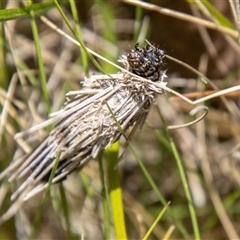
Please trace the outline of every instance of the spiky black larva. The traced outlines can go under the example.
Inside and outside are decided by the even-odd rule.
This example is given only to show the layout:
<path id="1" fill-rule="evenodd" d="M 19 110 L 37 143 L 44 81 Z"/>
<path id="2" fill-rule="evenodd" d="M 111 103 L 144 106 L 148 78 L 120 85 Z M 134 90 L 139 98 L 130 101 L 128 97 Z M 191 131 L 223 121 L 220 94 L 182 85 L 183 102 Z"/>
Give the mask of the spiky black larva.
<path id="1" fill-rule="evenodd" d="M 158 81 L 162 73 L 161 72 L 161 67 L 163 64 L 163 60 L 165 57 L 165 52 L 159 48 L 156 47 L 150 44 L 147 44 L 145 48 L 141 48 L 140 49 L 139 44 L 136 44 L 134 49 L 129 53 L 127 55 L 127 60 L 130 67 L 130 71 L 142 77 L 144 77 L 152 81 Z"/>

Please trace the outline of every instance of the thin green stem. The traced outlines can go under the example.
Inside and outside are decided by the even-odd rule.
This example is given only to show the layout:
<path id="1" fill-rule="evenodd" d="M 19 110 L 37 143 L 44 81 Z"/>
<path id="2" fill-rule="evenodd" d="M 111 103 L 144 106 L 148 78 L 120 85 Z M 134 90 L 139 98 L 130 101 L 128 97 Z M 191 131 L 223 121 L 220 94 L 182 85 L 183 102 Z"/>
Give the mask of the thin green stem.
<path id="1" fill-rule="evenodd" d="M 63 11 L 58 3 L 58 1 L 56 0 L 54 0 L 54 2 L 59 12 L 63 18 L 68 27 L 79 43 L 82 49 L 87 55 L 88 57 L 94 64 L 100 72 L 105 73 L 104 69 L 103 69 L 93 57 L 88 51 L 85 46 L 84 43 L 78 36 L 75 32 L 67 18 Z"/>
<path id="2" fill-rule="evenodd" d="M 169 205 L 169 202 L 162 210 L 157 217 L 154 222 L 145 235 L 143 239 L 143 240 L 147 240 L 152 232 L 154 228 L 160 220 L 162 216 L 163 216 L 167 209 Z"/>
<path id="3" fill-rule="evenodd" d="M 166 126 L 165 122 L 161 114 L 159 109 L 158 108 L 159 114 L 160 118 L 161 116 L 162 121 L 165 126 L 167 137 L 174 156 L 179 170 L 179 172 L 182 182 L 185 194 L 186 197 L 188 202 L 188 206 L 192 223 L 194 233 L 195 237 L 197 240 L 201 239 L 199 229 L 196 215 L 195 210 L 193 204 L 193 202 L 190 191 L 186 176 L 182 162 L 182 161 L 178 152 L 175 144 L 171 136 L 170 132 Z"/>
<path id="4" fill-rule="evenodd" d="M 33 35 L 35 46 L 38 64 L 40 76 L 41 85 L 43 96 L 44 99 L 47 106 L 48 113 L 50 113 L 51 109 L 50 98 L 48 92 L 47 85 L 47 81 L 42 57 L 40 44 L 37 26 L 35 19 L 35 14 L 33 10 L 30 10 L 31 22 L 31 24 Z M 28 5 L 31 5 L 33 1 L 29 0 L 28 0 Z"/>
<path id="5" fill-rule="evenodd" d="M 62 183 L 59 183 L 59 190 L 61 202 L 61 206 L 63 211 L 64 219 L 66 224 L 66 228 L 67 234 L 69 240 L 73 240 L 75 239 L 72 234 L 71 232 L 71 228 L 69 214 L 69 208 L 67 199 L 64 188 Z"/>
<path id="6" fill-rule="evenodd" d="M 155 193 L 158 197 L 163 206 L 164 206 L 168 203 L 167 202 L 164 198 L 160 192 L 158 187 L 157 186 L 149 173 L 145 167 L 142 161 L 137 154 L 134 149 L 130 142 L 128 145 L 128 146 L 132 152 L 140 167 L 149 183 L 153 189 Z M 185 238 L 188 239 L 189 237 L 189 235 L 180 221 L 176 218 L 171 210 L 170 206 L 167 210 L 168 210 L 168 212 L 173 219 L 177 227 Z M 124 135 L 125 135 L 120 123 L 118 122 L 111 109 L 109 105 L 107 103 L 107 106 L 112 116 L 115 121 L 120 132 Z"/>
<path id="7" fill-rule="evenodd" d="M 46 206 L 47 200 L 49 198 L 50 188 L 52 184 L 52 181 L 54 177 L 56 171 L 60 160 L 60 157 L 61 153 L 59 152 L 56 157 L 56 161 L 54 165 L 53 166 L 48 182 L 48 185 L 44 193 L 44 195 L 41 202 L 39 210 L 34 220 L 34 222 L 32 232 L 29 239 L 34 239 L 34 237 L 38 228 L 43 215 L 45 206 Z"/>
<path id="8" fill-rule="evenodd" d="M 100 173 L 100 177 L 102 188 L 102 194 L 103 199 L 102 204 L 103 202 L 104 221 L 103 225 L 104 229 L 104 237 L 105 239 L 109 239 L 110 237 L 110 216 L 109 201 L 108 193 L 106 189 L 104 175 L 104 170 L 102 162 L 103 156 L 102 152 L 101 152 L 98 157 L 99 169 Z"/>
<path id="9" fill-rule="evenodd" d="M 70 1 L 70 4 L 73 15 L 74 21 L 76 25 L 76 34 L 78 37 L 79 40 L 80 38 L 83 43 L 83 40 L 81 28 L 79 21 L 77 9 L 75 1 Z M 85 75 L 88 76 L 89 76 L 89 72 L 88 59 L 88 54 L 84 51 L 82 51 L 81 54 L 82 63 L 85 71 Z"/>

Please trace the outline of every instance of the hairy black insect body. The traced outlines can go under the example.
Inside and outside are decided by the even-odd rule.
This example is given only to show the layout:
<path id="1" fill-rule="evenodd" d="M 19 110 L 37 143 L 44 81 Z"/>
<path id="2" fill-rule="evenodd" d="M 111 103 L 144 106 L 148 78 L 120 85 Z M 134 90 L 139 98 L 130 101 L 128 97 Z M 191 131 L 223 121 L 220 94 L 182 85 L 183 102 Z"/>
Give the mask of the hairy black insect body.
<path id="1" fill-rule="evenodd" d="M 165 52 L 159 48 L 153 46 L 153 45 L 149 44 L 144 48 L 143 49 L 139 47 L 139 44 L 136 44 L 135 49 L 133 50 L 128 54 L 127 55 L 127 59 L 130 67 L 129 71 L 130 71 L 142 77 L 144 77 L 152 81 L 158 81 L 161 75 L 161 67 L 163 63 L 163 60 L 165 56 Z"/>

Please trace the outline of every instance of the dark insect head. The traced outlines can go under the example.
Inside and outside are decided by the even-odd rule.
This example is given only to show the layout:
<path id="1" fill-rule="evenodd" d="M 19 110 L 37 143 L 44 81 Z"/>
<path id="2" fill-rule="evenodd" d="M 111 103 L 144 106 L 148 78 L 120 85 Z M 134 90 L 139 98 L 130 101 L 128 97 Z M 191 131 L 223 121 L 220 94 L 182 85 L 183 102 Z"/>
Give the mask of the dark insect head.
<path id="1" fill-rule="evenodd" d="M 163 60 L 165 56 L 165 52 L 159 48 L 152 45 L 152 44 L 148 43 L 145 48 L 141 48 L 138 43 L 137 43 L 132 51 L 128 54 L 127 55 L 127 59 L 130 67 L 130 71 L 142 77 L 144 77 L 152 81 L 157 81 L 160 79 L 161 73 L 160 69 L 163 64 Z"/>

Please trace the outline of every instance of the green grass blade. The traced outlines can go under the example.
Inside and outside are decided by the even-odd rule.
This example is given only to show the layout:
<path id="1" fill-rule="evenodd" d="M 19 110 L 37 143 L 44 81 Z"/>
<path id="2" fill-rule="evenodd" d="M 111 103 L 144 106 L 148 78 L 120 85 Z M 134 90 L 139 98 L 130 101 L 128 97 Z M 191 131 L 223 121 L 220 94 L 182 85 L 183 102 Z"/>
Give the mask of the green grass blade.
<path id="1" fill-rule="evenodd" d="M 47 81 L 45 73 L 44 65 L 42 56 L 41 51 L 40 43 L 39 38 L 37 26 L 35 19 L 35 15 L 33 10 L 30 10 L 31 22 L 31 24 L 33 35 L 35 46 L 38 64 L 40 76 L 41 86 L 44 100 L 47 107 L 48 113 L 50 113 L 51 107 L 50 98 L 48 92 L 47 85 Z M 28 4 L 31 5 L 33 1 L 29 0 L 28 0 Z"/>
<path id="2" fill-rule="evenodd" d="M 59 12 L 63 18 L 63 19 L 67 25 L 69 29 L 76 38 L 80 45 L 81 45 L 81 49 L 86 53 L 89 59 L 90 59 L 100 72 L 105 73 L 105 71 L 104 70 L 94 58 L 87 50 L 85 46 L 83 41 L 78 36 L 75 32 L 67 18 L 59 4 L 57 0 L 54 0 L 54 2 Z"/>
<path id="3" fill-rule="evenodd" d="M 211 16 L 215 18 L 222 26 L 228 27 L 232 29 L 235 29 L 234 25 L 220 12 L 208 1 L 202 1 L 202 4 L 208 9 L 211 14 Z"/>
<path id="4" fill-rule="evenodd" d="M 38 84 L 38 82 L 36 78 L 29 68 L 25 63 L 26 62 L 24 62 L 19 59 L 18 60 L 17 64 L 20 70 L 24 72 L 24 73 L 27 77 L 28 80 L 33 87 L 36 87 Z"/>
<path id="5" fill-rule="evenodd" d="M 195 237 L 195 239 L 201 239 L 196 215 L 189 187 L 185 173 L 183 166 L 182 161 L 179 155 L 176 147 L 173 140 L 169 134 L 170 145 L 172 148 L 173 153 L 177 163 L 180 175 L 185 193 L 188 203 L 189 210 L 193 228 Z"/>
<path id="6" fill-rule="evenodd" d="M 131 144 L 130 142 L 128 146 L 132 152 L 140 167 L 149 183 L 153 189 L 155 193 L 158 197 L 163 206 L 164 206 L 168 203 L 166 201 L 160 192 L 157 186 L 153 180 L 151 176 L 145 167 L 142 161 L 137 154 Z M 169 207 L 168 210 L 168 211 L 170 215 L 174 220 L 176 225 L 184 237 L 187 239 L 189 238 L 189 235 L 184 227 L 181 222 L 177 219 Z M 115 117 L 109 105 L 107 103 L 107 106 L 113 118 L 116 122 L 118 128 L 120 132 L 124 135 L 124 132 L 121 126 Z"/>
<path id="7" fill-rule="evenodd" d="M 109 192 L 112 209 L 113 215 L 114 225 L 117 238 L 118 239 L 127 239 L 125 219 L 124 218 L 124 213 L 122 201 L 122 193 L 120 181 L 120 176 L 117 168 L 116 167 L 119 161 L 118 156 L 119 146 L 119 142 L 115 142 L 110 148 L 105 150 L 105 154 L 108 164 L 108 172 L 109 188 Z M 109 105 L 106 103 L 107 106 L 112 116 L 116 123 L 119 130 L 119 131 L 123 132 L 123 131 L 120 124 L 117 120 Z"/>
<path id="8" fill-rule="evenodd" d="M 79 40 L 80 38 L 83 43 L 83 40 L 81 28 L 81 26 L 79 21 L 77 9 L 75 1 L 70 1 L 70 4 L 73 15 L 74 21 L 76 25 L 76 34 L 78 37 Z M 88 76 L 89 76 L 89 71 L 88 60 L 88 56 L 86 52 L 85 51 L 81 51 L 81 57 L 83 66 L 85 71 L 85 75 Z"/>
<path id="9" fill-rule="evenodd" d="M 192 223 L 195 239 L 201 239 L 198 224 L 196 214 L 193 204 L 193 202 L 190 191 L 189 186 L 187 180 L 182 162 L 182 161 L 172 138 L 170 132 L 166 126 L 164 119 L 162 116 L 160 111 L 158 107 L 157 109 L 158 113 L 162 121 L 165 126 L 167 136 L 169 144 L 171 148 L 173 154 L 175 158 L 178 168 L 181 179 L 183 186 L 186 198 L 187 198 L 189 211 L 190 212 L 190 216 Z"/>
<path id="10" fill-rule="evenodd" d="M 171 225 L 166 233 L 163 238 L 163 240 L 168 240 L 170 237 L 172 233 L 175 228 L 175 226 L 173 225 Z"/>
<path id="11" fill-rule="evenodd" d="M 9 84 L 9 69 L 6 60 L 7 59 L 6 54 L 6 40 L 4 28 L 4 24 L 2 23 L 0 23 L 0 64 L 0 85 L 3 89 L 7 89 L 7 88 Z M 0 4 L 0 12 L 4 8 L 6 3 L 5 1 L 1 1 Z"/>
<path id="12" fill-rule="evenodd" d="M 135 23 L 134 34 L 133 41 L 135 44 L 138 40 L 140 29 L 140 25 L 143 18 L 143 9 L 140 7 L 136 7 L 135 14 Z"/>
<path id="13" fill-rule="evenodd" d="M 103 225 L 104 231 L 104 237 L 105 239 L 109 239 L 110 237 L 110 215 L 109 200 L 108 193 L 106 189 L 106 187 L 104 175 L 104 168 L 102 163 L 103 157 L 102 151 L 98 157 L 99 168 L 100 174 L 100 178 L 102 186 L 102 194 L 103 199 L 102 204 L 103 202 L 104 221 Z"/>
<path id="14" fill-rule="evenodd" d="M 17 8 L 8 9 L 0 10 L 0 22 L 16 19 L 25 17 L 29 17 L 31 11 L 35 13 L 33 14 L 40 14 L 49 10 L 55 7 L 55 4 L 52 2 L 45 2 L 43 3 L 38 3 L 29 5 L 29 6 Z M 67 2 L 64 0 L 59 0 L 59 4 L 63 4 Z"/>
<path id="15" fill-rule="evenodd" d="M 156 219 L 152 225 L 149 229 L 147 233 L 145 235 L 143 239 L 143 240 L 147 240 L 152 232 L 154 228 L 157 224 L 166 211 L 170 203 L 168 203 L 162 210 L 159 214 Z"/>
<path id="16" fill-rule="evenodd" d="M 160 192 L 158 187 L 155 183 L 151 176 L 145 167 L 142 161 L 137 154 L 131 144 L 129 144 L 129 147 L 138 163 L 146 178 L 153 189 L 155 193 L 159 199 L 163 206 L 165 206 L 167 203 L 163 196 Z M 181 233 L 184 237 L 185 239 L 189 239 L 190 236 L 189 235 L 186 230 L 182 224 L 176 217 L 172 211 L 170 207 L 167 210 L 171 217 L 174 221 L 177 227 Z"/>
<path id="17" fill-rule="evenodd" d="M 104 26 L 101 31 L 101 33 L 104 39 L 112 43 L 116 46 L 118 46 L 118 43 L 117 38 L 115 32 L 116 32 L 114 28 L 115 17 L 114 16 L 114 10 L 110 3 L 107 1 L 101 1 L 95 0 L 96 5 L 97 5 L 100 10 L 103 21 Z M 116 58 L 111 55 L 113 54 L 109 53 L 109 49 L 108 49 L 101 51 L 101 55 L 106 58 L 113 62 L 116 62 Z M 106 73 L 111 73 L 115 71 L 115 67 L 112 66 L 105 62 L 104 63 L 103 61 L 102 66 Z"/>
<path id="18" fill-rule="evenodd" d="M 196 214 L 193 204 L 193 202 L 190 191 L 186 176 L 182 162 L 182 161 L 178 152 L 175 144 L 171 136 L 170 131 L 169 131 L 166 126 L 166 131 L 167 137 L 169 140 L 170 145 L 177 164 L 179 172 L 183 186 L 185 194 L 186 197 L 188 202 L 188 206 L 192 223 L 195 239 L 201 239 L 198 224 Z M 163 123 L 165 124 L 164 120 L 161 115 L 160 111 L 159 110 L 159 114 L 161 118 Z"/>
<path id="19" fill-rule="evenodd" d="M 122 190 L 121 186 L 120 179 L 119 169 L 116 167 L 118 162 L 118 158 L 119 142 L 115 142 L 109 149 L 105 150 L 105 155 L 107 160 L 108 166 L 108 180 L 109 190 L 108 188 L 111 204 L 112 213 L 113 217 L 114 225 L 116 236 L 117 239 L 127 239 L 125 219 L 124 216 L 124 212 L 122 198 Z"/>
<path id="20" fill-rule="evenodd" d="M 88 175 L 83 171 L 80 171 L 80 178 L 85 190 L 86 190 L 87 194 L 88 195 L 92 197 L 94 194 L 93 190 L 90 185 L 91 185 Z"/>
<path id="21" fill-rule="evenodd" d="M 53 167 L 48 181 L 48 185 L 44 193 L 44 197 L 43 195 L 42 200 L 37 214 L 34 220 L 32 232 L 31 232 L 29 240 L 30 239 L 34 239 L 34 237 L 36 233 L 43 215 L 44 209 L 46 205 L 47 201 L 48 197 L 49 199 L 50 188 L 52 184 L 52 181 L 54 177 L 56 171 L 60 160 L 61 153 L 59 152 L 56 157 L 56 161 Z"/>
<path id="22" fill-rule="evenodd" d="M 71 231 L 71 227 L 69 214 L 69 208 L 66 195 L 65 192 L 62 182 L 57 186 L 59 186 L 59 190 L 61 202 L 61 209 L 63 210 L 63 214 L 65 222 L 66 222 L 66 226 L 67 236 L 69 240 L 73 240 L 76 239 L 73 235 Z"/>

